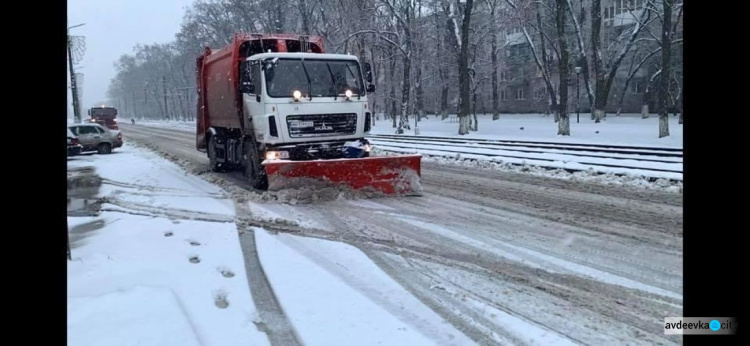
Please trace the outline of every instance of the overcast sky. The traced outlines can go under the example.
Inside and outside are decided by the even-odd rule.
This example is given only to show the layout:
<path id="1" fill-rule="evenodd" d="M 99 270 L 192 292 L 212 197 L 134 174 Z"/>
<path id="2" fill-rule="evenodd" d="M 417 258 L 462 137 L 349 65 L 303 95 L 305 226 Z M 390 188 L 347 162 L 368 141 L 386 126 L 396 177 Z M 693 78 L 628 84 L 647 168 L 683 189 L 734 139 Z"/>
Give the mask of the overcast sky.
<path id="1" fill-rule="evenodd" d="M 83 86 L 82 115 L 86 116 L 85 110 L 106 100 L 106 91 L 111 80 L 115 74 L 114 63 L 122 54 L 131 54 L 136 44 L 166 43 L 173 40 L 180 27 L 185 10 L 194 0 L 68 0 L 68 26 L 86 23 L 83 26 L 71 29 L 70 34 L 85 36 L 86 48 L 84 59 L 78 64 L 83 68 L 75 70 L 84 74 Z M 69 92 L 69 106 L 72 114 L 71 98 Z"/>

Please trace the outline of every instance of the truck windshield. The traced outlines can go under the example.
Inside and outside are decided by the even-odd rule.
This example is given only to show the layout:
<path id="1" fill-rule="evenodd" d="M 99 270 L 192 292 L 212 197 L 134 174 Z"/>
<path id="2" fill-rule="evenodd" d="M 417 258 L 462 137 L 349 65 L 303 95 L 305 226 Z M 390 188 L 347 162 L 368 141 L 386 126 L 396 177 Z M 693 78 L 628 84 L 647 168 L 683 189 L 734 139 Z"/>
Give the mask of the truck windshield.
<path id="1" fill-rule="evenodd" d="M 270 97 L 291 97 L 294 91 L 298 90 L 306 97 L 331 97 L 343 95 L 348 88 L 355 95 L 359 95 L 364 88 L 358 63 L 350 60 L 322 60 L 304 59 L 304 69 L 301 59 L 279 59 L 275 66 L 266 69 L 265 73 L 267 92 Z"/>

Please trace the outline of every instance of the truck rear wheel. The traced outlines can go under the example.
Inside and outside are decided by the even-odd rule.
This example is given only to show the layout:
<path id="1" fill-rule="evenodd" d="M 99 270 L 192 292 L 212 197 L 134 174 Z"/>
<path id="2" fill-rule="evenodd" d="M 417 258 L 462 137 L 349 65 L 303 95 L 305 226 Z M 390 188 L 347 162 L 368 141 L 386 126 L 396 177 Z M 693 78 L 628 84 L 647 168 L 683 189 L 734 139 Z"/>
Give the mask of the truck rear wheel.
<path id="1" fill-rule="evenodd" d="M 245 160 L 244 165 L 244 174 L 253 188 L 266 191 L 268 187 L 268 183 L 267 176 L 263 167 L 259 155 L 251 142 L 245 142 L 244 155 Z"/>
<path id="2" fill-rule="evenodd" d="M 221 172 L 222 170 L 221 164 L 217 162 L 215 141 L 216 141 L 215 136 L 210 136 L 208 142 L 208 146 L 207 153 L 209 160 L 210 168 L 212 172 Z"/>

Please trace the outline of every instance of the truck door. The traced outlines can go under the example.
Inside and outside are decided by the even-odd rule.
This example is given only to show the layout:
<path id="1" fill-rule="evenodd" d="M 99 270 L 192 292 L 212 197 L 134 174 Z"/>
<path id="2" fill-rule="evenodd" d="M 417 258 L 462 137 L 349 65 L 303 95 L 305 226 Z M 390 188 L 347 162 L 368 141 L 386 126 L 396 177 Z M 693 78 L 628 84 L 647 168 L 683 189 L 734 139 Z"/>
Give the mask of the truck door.
<path id="1" fill-rule="evenodd" d="M 260 64 L 255 61 L 247 61 L 242 63 L 244 63 L 245 73 L 242 74 L 244 79 L 243 82 L 248 84 L 253 85 L 253 91 L 243 94 L 244 113 L 246 117 L 260 115 L 265 113 L 265 107 L 263 101 L 263 89 L 260 71 Z"/>

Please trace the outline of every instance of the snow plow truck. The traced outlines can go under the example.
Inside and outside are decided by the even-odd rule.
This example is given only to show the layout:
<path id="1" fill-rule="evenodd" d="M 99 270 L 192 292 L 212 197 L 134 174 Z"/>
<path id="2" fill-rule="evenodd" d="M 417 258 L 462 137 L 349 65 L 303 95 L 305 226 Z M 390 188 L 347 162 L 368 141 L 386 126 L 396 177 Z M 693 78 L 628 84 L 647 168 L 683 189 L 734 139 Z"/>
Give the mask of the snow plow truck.
<path id="1" fill-rule="evenodd" d="M 356 55 L 325 54 L 321 37 L 286 34 L 236 34 L 231 45 L 217 50 L 206 47 L 196 61 L 198 94 L 196 149 L 207 153 L 212 171 L 242 170 L 254 189 L 274 191 L 289 188 L 345 185 L 350 188 L 388 195 L 397 194 L 420 194 L 421 155 L 408 155 L 375 157 L 370 155 L 372 147 L 365 137 L 371 129 L 372 116 L 366 97 L 375 91 L 369 63 L 360 63 Z"/>

